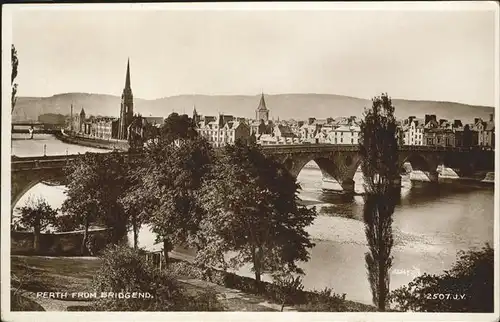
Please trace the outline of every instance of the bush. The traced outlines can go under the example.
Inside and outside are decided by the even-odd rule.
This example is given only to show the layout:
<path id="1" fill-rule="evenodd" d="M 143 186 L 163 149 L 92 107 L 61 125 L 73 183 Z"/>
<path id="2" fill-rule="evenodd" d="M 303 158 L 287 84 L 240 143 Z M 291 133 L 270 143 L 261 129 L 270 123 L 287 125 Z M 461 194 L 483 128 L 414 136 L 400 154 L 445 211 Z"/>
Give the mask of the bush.
<path id="1" fill-rule="evenodd" d="M 341 295 L 334 293 L 332 289 L 328 288 L 323 289 L 323 290 L 310 293 L 306 297 L 306 303 L 298 307 L 298 311 L 321 312 L 342 312 L 348 310 L 347 306 L 345 302 L 345 294 Z"/>
<path id="2" fill-rule="evenodd" d="M 93 282 L 95 290 L 98 294 L 102 292 L 138 292 L 147 293 L 149 298 L 119 299 L 115 297 L 99 298 L 94 305 L 95 310 L 114 311 L 179 311 L 194 310 L 199 311 L 222 310 L 223 308 L 212 291 L 205 291 L 200 294 L 190 295 L 179 284 L 170 272 L 158 270 L 146 261 L 142 253 L 129 247 L 121 245 L 114 245 L 103 251 L 101 267 Z"/>
<path id="3" fill-rule="evenodd" d="M 283 311 L 284 306 L 287 304 L 293 304 L 295 303 L 294 299 L 299 292 L 303 290 L 302 278 L 299 276 L 294 276 L 290 273 L 283 272 L 273 276 L 274 284 L 276 286 L 277 292 L 275 296 L 280 300 L 281 306 L 281 311 Z"/>
<path id="4" fill-rule="evenodd" d="M 395 304 L 397 310 L 406 311 L 429 312 L 493 312 L 493 294 L 494 286 L 493 282 L 494 256 L 493 249 L 488 244 L 480 250 L 459 251 L 457 261 L 452 268 L 441 275 L 433 275 L 425 274 L 416 278 L 407 285 L 397 289 L 390 294 L 390 301 Z"/>

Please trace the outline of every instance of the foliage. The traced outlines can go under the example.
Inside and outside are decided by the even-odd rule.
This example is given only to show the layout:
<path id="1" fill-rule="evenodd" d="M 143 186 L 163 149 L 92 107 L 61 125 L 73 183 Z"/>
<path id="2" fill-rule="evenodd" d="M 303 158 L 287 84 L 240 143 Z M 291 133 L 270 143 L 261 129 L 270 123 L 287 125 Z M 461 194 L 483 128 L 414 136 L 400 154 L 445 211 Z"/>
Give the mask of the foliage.
<path id="1" fill-rule="evenodd" d="M 126 183 L 122 194 L 119 199 L 119 202 L 128 217 L 133 234 L 133 244 L 134 248 L 138 248 L 138 236 L 140 227 L 146 220 L 146 215 L 144 209 L 146 206 L 140 203 L 141 197 L 143 190 L 139 189 L 139 185 L 141 184 L 142 176 L 144 172 L 143 169 L 145 165 L 144 159 L 140 156 L 136 157 L 129 155 L 128 166 L 127 172 L 125 178 Z"/>
<path id="2" fill-rule="evenodd" d="M 120 153 L 113 152 L 111 153 L 87 153 L 81 157 L 69 164 L 66 170 L 68 182 L 66 195 L 69 197 L 64 201 L 62 209 L 69 215 L 75 216 L 77 220 L 85 223 L 86 231 L 87 236 L 90 223 L 95 222 L 103 224 L 107 227 L 112 228 L 112 240 L 115 244 L 121 241 L 126 237 L 128 220 L 122 206 L 119 201 L 126 187 L 127 181 L 126 177 L 128 164 Z M 86 237 L 83 242 L 86 243 Z"/>
<path id="3" fill-rule="evenodd" d="M 11 110 L 12 112 L 16 103 L 17 99 L 16 97 L 18 84 L 13 82 L 17 76 L 18 72 L 19 59 L 18 61 L 17 51 L 14 45 L 15 44 L 12 44 L 11 49 L 11 61 L 12 65 L 11 82 L 12 89 L 11 98 Z"/>
<path id="4" fill-rule="evenodd" d="M 360 153 L 364 160 L 361 165 L 366 186 L 367 193 L 383 194 L 387 188 L 391 186 L 391 181 L 395 179 L 399 175 L 398 154 L 397 129 L 396 120 L 394 114 L 395 109 L 390 98 L 387 94 L 383 94 L 379 97 L 373 98 L 371 109 L 367 109 L 360 125 Z"/>
<path id="5" fill-rule="evenodd" d="M 301 276 L 295 276 L 288 272 L 280 272 L 273 275 L 273 280 L 278 289 L 278 296 L 280 300 L 281 304 L 281 311 L 283 311 L 285 304 L 292 304 L 293 296 L 298 291 L 302 291 L 304 287 L 302 283 L 302 279 Z"/>
<path id="6" fill-rule="evenodd" d="M 56 217 L 54 221 L 54 225 L 56 229 L 56 231 L 61 232 L 75 231 L 76 230 L 82 229 L 82 224 L 79 217 L 66 215 L 61 215 Z"/>
<path id="7" fill-rule="evenodd" d="M 316 214 L 315 209 L 308 209 L 297 204 L 297 193 L 299 186 L 293 176 L 281 165 L 262 154 L 258 147 L 254 145 L 248 146 L 238 142 L 233 146 L 228 146 L 216 161 L 208 180 L 204 182 L 200 195 L 206 215 L 200 223 L 200 238 L 206 244 L 198 251 L 196 261 L 208 265 L 237 268 L 246 263 L 252 263 L 258 287 L 262 273 L 283 270 L 302 274 L 301 269 L 296 265 L 296 261 L 306 261 L 309 257 L 307 249 L 314 246 L 304 228 L 311 224 Z"/>
<path id="8" fill-rule="evenodd" d="M 440 275 L 433 275 L 425 274 L 414 279 L 408 285 L 400 287 L 392 292 L 390 298 L 398 310 L 405 311 L 430 312 L 493 312 L 494 302 L 494 249 L 488 244 L 479 250 L 473 249 L 466 252 L 461 250 L 458 254 L 457 260 L 452 268 Z"/>
<path id="9" fill-rule="evenodd" d="M 136 172 L 141 176 L 135 182 L 132 189 L 128 192 L 126 203 L 142 208 L 146 216 L 144 220 L 164 243 L 165 254 L 172 249 L 173 245 L 178 245 L 186 243 L 196 247 L 200 245 L 196 235 L 200 221 L 204 214 L 204 209 L 199 205 L 198 191 L 212 163 L 213 155 L 213 150 L 206 140 L 200 137 L 179 141 L 181 144 L 158 144 L 151 145 L 146 148 L 144 159 L 141 170 Z M 168 262 L 168 255 L 164 258 Z"/>
<path id="10" fill-rule="evenodd" d="M 29 198 L 25 205 L 17 208 L 21 215 L 19 222 L 20 226 L 26 229 L 32 228 L 36 232 L 40 232 L 46 229 L 48 225 L 53 224 L 55 220 L 57 213 L 57 209 L 53 209 L 47 202 L 44 198 L 40 197 L 35 199 Z"/>
<path id="11" fill-rule="evenodd" d="M 53 209 L 46 201 L 46 200 L 40 197 L 35 200 L 29 199 L 24 206 L 17 208 L 21 215 L 18 221 L 19 226 L 26 229 L 32 228 L 34 233 L 33 246 L 35 252 L 40 252 L 40 237 L 41 231 L 46 229 L 50 225 L 54 223 L 57 213 L 57 209 Z"/>
<path id="12" fill-rule="evenodd" d="M 114 245 L 107 249 L 102 256 L 102 264 L 93 282 L 94 290 L 100 294 L 104 292 L 137 292 L 148 293 L 152 296 L 148 298 L 139 298 L 132 300 L 126 300 L 108 297 L 99 299 L 96 304 L 96 310 L 115 311 L 164 311 L 193 310 L 218 311 L 223 309 L 213 291 L 207 291 L 197 295 L 190 295 L 168 272 L 157 270 L 144 259 L 144 254 L 131 248 L 120 245 Z"/>
<path id="13" fill-rule="evenodd" d="M 345 298 L 346 294 L 340 295 L 333 292 L 332 288 L 326 288 L 318 292 L 317 290 L 308 296 L 304 304 L 298 306 L 298 311 L 309 312 L 341 312 L 348 311 L 348 308 L 345 302 Z"/>
<path id="14" fill-rule="evenodd" d="M 381 97 L 372 98 L 372 108 L 365 111 L 364 119 L 361 123 L 360 144 L 360 153 L 363 159 L 362 168 L 365 184 L 365 200 L 363 216 L 365 225 L 365 233 L 370 251 L 365 256 L 366 265 L 374 303 L 381 312 L 386 309 L 389 287 L 389 270 L 392 265 L 392 259 L 391 252 L 393 244 L 392 221 L 392 216 L 396 202 L 397 191 L 392 182 L 399 176 L 397 126 L 394 114 L 395 109 L 390 98 L 385 93 Z"/>
<path id="15" fill-rule="evenodd" d="M 193 120 L 189 116 L 185 114 L 180 115 L 177 113 L 171 113 L 165 120 L 164 124 L 161 129 L 160 136 L 161 141 L 169 143 L 178 140 L 185 140 L 192 139 L 198 136 L 194 126 Z"/>

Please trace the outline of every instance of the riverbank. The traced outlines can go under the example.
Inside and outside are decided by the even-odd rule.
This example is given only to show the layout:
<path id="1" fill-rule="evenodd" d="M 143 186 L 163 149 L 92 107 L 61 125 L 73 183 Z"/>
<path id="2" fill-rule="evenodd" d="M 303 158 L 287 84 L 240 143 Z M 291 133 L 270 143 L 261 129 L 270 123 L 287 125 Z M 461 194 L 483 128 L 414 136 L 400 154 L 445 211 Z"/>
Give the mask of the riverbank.
<path id="1" fill-rule="evenodd" d="M 88 311 L 91 307 L 93 298 L 60 298 L 38 297 L 36 293 L 41 292 L 63 293 L 70 295 L 92 292 L 92 279 L 100 268 L 101 259 L 93 257 L 54 257 L 32 256 L 11 256 L 12 274 L 22 279 L 23 285 L 21 293 L 38 304 L 46 311 Z M 281 311 L 281 303 L 277 303 L 262 295 L 247 292 L 190 276 L 189 270 L 183 269 L 179 275 L 173 268 L 173 273 L 186 291 L 193 293 L 203 292 L 208 289 L 214 290 L 227 311 Z M 349 311 L 374 311 L 375 307 L 351 301 L 337 299 L 339 305 Z M 307 305 L 301 305 L 297 307 L 287 305 L 283 311 L 290 311 L 315 309 Z M 176 263 L 186 268 L 191 265 L 181 261 L 171 263 L 177 267 Z M 15 286 L 20 282 L 17 278 L 14 282 Z"/>
<path id="2" fill-rule="evenodd" d="M 113 150 L 128 151 L 129 146 L 127 141 L 123 140 L 119 140 L 113 139 L 108 140 L 78 136 L 71 136 L 62 132 L 59 132 L 54 135 L 57 139 L 65 143 L 78 145 L 83 146 L 96 148 L 109 150 Z"/>

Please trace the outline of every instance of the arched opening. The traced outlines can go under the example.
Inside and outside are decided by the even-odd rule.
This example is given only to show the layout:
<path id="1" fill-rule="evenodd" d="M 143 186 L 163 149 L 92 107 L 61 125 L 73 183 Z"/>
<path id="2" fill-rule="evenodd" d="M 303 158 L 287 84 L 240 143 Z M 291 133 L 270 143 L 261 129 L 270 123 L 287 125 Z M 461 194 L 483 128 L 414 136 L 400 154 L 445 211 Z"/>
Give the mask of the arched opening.
<path id="1" fill-rule="evenodd" d="M 319 215 L 328 216 L 337 216 L 361 220 L 360 216 L 363 203 L 363 198 L 360 194 L 356 195 L 343 193 L 342 185 L 331 175 L 331 169 L 327 169 L 323 168 L 318 165 L 327 161 L 331 163 L 333 161 L 326 159 L 314 159 L 307 162 L 298 173 L 297 180 L 301 187 L 299 194 L 300 202 L 309 207 L 315 207 Z"/>
<path id="2" fill-rule="evenodd" d="M 415 153 L 414 154 L 410 154 L 407 158 L 403 160 L 402 164 L 403 176 L 403 180 L 419 181 L 424 182 L 432 182 L 437 181 L 437 172 L 438 168 L 431 165 L 422 155 Z"/>
<path id="3" fill-rule="evenodd" d="M 67 188 L 63 185 L 61 185 L 55 180 L 45 182 L 41 180 L 30 183 L 26 188 L 23 193 L 18 196 L 17 200 L 14 200 L 11 207 L 12 211 L 12 222 L 15 228 L 19 226 L 17 224 L 20 217 L 19 207 L 23 207 L 40 198 L 44 200 L 54 209 L 59 209 L 66 198 L 65 192 Z M 47 229 L 48 233 L 57 229 L 51 225 Z"/>

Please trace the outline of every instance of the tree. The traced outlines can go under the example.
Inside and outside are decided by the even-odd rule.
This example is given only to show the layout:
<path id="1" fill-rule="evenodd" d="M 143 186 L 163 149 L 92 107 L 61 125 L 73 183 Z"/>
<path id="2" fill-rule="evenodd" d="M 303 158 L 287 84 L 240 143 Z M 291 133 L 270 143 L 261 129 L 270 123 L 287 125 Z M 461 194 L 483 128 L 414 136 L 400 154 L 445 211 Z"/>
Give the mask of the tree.
<path id="1" fill-rule="evenodd" d="M 215 163 L 209 177 L 204 183 L 200 196 L 206 215 L 200 223 L 200 234 L 205 245 L 197 254 L 197 261 L 210 265 L 221 265 L 225 270 L 229 267 L 237 268 L 246 263 L 251 263 L 255 274 L 256 288 L 260 288 L 261 274 L 268 272 L 286 271 L 300 274 L 304 272 L 296 265 L 296 261 L 306 261 L 309 257 L 307 249 L 314 246 L 304 228 L 311 224 L 316 214 L 315 209 L 308 209 L 297 204 L 297 194 L 299 187 L 295 179 L 282 165 L 267 157 L 254 145 L 248 146 L 238 141 L 234 146 L 227 146 Z"/>
<path id="2" fill-rule="evenodd" d="M 163 126 L 161 129 L 161 135 L 162 141 L 167 142 L 172 142 L 179 139 L 185 140 L 186 139 L 192 139 L 198 135 L 194 127 L 193 121 L 187 114 L 180 115 L 176 113 L 172 113 L 166 118 Z"/>
<path id="3" fill-rule="evenodd" d="M 68 188 L 66 193 L 68 197 L 63 204 L 63 209 L 68 213 L 77 217 L 77 220 L 81 220 L 85 228 L 84 240 L 82 245 L 82 249 L 86 246 L 89 225 L 94 221 L 112 229 L 112 242 L 117 243 L 123 241 L 126 236 L 128 221 L 120 201 L 123 193 L 126 188 L 128 165 L 123 155 L 116 152 L 109 153 L 87 153 L 70 164 L 66 169 L 68 182 Z"/>
<path id="4" fill-rule="evenodd" d="M 17 51 L 14 45 L 12 43 L 11 50 L 11 60 L 12 64 L 11 83 L 12 88 L 11 99 L 11 110 L 12 112 L 16 103 L 17 99 L 16 97 L 18 84 L 14 82 L 15 78 L 17 77 L 19 61 L 17 55 Z"/>
<path id="5" fill-rule="evenodd" d="M 129 219 L 133 234 L 133 243 L 134 249 L 138 249 L 138 241 L 139 229 L 146 219 L 146 214 L 144 210 L 146 209 L 147 205 L 142 203 L 146 201 L 141 194 L 145 191 L 140 186 L 142 182 L 142 177 L 145 173 L 144 168 L 146 163 L 141 156 L 136 157 L 129 155 L 128 169 L 125 180 L 126 180 L 125 189 L 119 201 L 123 208 Z"/>
<path id="6" fill-rule="evenodd" d="M 40 250 L 40 235 L 42 230 L 46 229 L 48 225 L 53 223 L 57 214 L 57 209 L 53 209 L 46 201 L 46 200 L 40 197 L 35 200 L 30 199 L 24 206 L 16 208 L 21 214 L 19 221 L 20 225 L 26 228 L 33 228 L 34 237 L 33 248 L 37 254 Z"/>
<path id="7" fill-rule="evenodd" d="M 369 247 L 369 251 L 365 256 L 366 265 L 374 303 L 383 312 L 386 308 L 387 297 L 389 290 L 389 270 L 392 265 L 391 251 L 393 246 L 392 217 L 396 201 L 397 191 L 393 184 L 399 175 L 397 128 L 394 113 L 395 109 L 388 94 L 383 94 L 379 97 L 372 98 L 372 108 L 365 111 L 364 119 L 361 123 L 360 144 L 360 152 L 363 158 L 362 169 L 365 182 L 365 196 L 364 213 L 365 233 Z"/>
<path id="8" fill-rule="evenodd" d="M 494 249 L 488 244 L 478 250 L 474 249 L 466 251 L 460 251 L 457 256 L 457 260 L 451 269 L 440 275 L 433 275 L 425 274 L 414 279 L 410 283 L 391 292 L 391 302 L 395 303 L 398 310 L 406 311 L 427 312 L 493 312 L 494 306 Z"/>
<path id="9" fill-rule="evenodd" d="M 158 240 L 163 242 L 166 263 L 168 266 L 168 252 L 172 250 L 174 245 L 187 243 L 196 247 L 197 242 L 195 237 L 199 222 L 204 212 L 199 203 L 198 193 L 205 176 L 209 171 L 213 158 L 213 149 L 207 141 L 199 136 L 191 139 L 181 139 L 168 133 L 171 143 L 178 139 L 178 144 L 152 144 L 146 148 L 142 168 L 138 177 L 128 195 L 128 204 L 135 204 L 144 210 L 145 215 L 144 222 L 150 224 L 153 232 L 157 234 Z M 159 141 L 165 142 L 165 137 Z"/>

